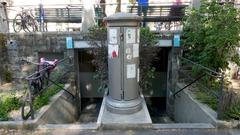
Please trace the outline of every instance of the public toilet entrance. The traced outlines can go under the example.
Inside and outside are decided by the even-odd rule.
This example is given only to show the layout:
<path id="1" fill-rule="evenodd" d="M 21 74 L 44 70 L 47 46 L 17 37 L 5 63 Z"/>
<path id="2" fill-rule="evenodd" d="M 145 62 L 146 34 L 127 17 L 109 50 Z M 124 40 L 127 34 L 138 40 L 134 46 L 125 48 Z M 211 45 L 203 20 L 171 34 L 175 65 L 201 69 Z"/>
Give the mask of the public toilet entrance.
<path id="1" fill-rule="evenodd" d="M 79 71 L 78 70 L 79 78 L 79 87 L 81 94 L 81 113 L 79 118 L 79 122 L 82 123 L 98 122 L 97 121 L 98 115 L 100 110 L 104 91 L 98 91 L 99 84 L 100 82 L 96 79 L 94 79 L 96 74 L 96 66 L 92 64 L 92 62 L 94 59 L 93 55 L 92 55 L 88 53 L 89 49 L 85 48 L 83 49 L 78 49 L 78 53 Z"/>
<path id="2" fill-rule="evenodd" d="M 166 107 L 167 81 L 168 59 L 169 50 L 172 48 L 166 48 L 168 47 L 162 48 L 157 47 L 154 49 L 158 49 L 158 51 L 157 55 L 152 61 L 152 67 L 156 68 L 155 69 L 155 74 L 154 72 L 155 78 L 151 79 L 152 86 L 150 89 L 146 90 L 143 91 L 144 96 L 147 104 L 148 110 L 152 119 L 152 122 L 155 123 L 167 123 L 172 122 L 167 115 L 166 111 Z"/>
<path id="3" fill-rule="evenodd" d="M 79 121 L 85 123 L 92 122 L 96 122 L 98 116 L 102 101 L 104 93 L 104 91 L 98 91 L 99 83 L 101 82 L 93 78 L 96 74 L 96 66 L 92 62 L 94 59 L 93 55 L 88 53 L 89 49 L 85 48 L 83 49 L 78 49 L 78 54 L 79 70 L 78 75 L 79 73 L 79 80 L 81 96 L 82 112 Z M 156 47 L 158 50 L 157 56 L 151 61 L 151 66 L 155 68 L 155 78 L 151 79 L 152 87 L 147 90 L 143 90 L 143 94 L 145 98 L 150 115 L 152 119 L 153 123 L 166 123 L 171 122 L 166 113 L 166 101 L 167 81 L 168 59 L 168 55 L 171 48 L 163 47 Z"/>

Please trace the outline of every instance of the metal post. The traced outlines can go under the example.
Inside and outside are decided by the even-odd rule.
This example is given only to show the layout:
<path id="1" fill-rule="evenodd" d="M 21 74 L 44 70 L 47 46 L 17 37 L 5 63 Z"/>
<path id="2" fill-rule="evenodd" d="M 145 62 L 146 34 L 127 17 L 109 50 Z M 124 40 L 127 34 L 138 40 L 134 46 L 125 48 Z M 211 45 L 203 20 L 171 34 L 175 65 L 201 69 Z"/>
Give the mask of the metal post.
<path id="1" fill-rule="evenodd" d="M 224 72 L 221 77 L 221 82 L 220 86 L 221 84 L 220 89 L 219 96 L 217 100 L 218 100 L 218 106 L 217 115 L 218 119 L 222 119 L 223 118 L 224 110 L 224 100 L 223 102 L 224 98 L 222 97 L 224 97 L 223 93 L 224 95 Z"/>
<path id="2" fill-rule="evenodd" d="M 44 11 L 43 6 L 41 3 L 39 6 L 39 11 L 40 25 L 40 31 L 43 32 L 45 31 L 44 26 L 45 28 L 44 23 Z"/>

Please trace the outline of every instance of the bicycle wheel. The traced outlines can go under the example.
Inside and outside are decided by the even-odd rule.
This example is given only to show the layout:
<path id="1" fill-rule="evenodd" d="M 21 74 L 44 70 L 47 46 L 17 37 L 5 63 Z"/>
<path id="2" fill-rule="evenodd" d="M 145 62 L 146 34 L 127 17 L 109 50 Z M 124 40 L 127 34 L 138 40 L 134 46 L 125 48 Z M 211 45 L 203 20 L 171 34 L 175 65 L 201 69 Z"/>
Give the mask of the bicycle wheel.
<path id="1" fill-rule="evenodd" d="M 19 14 L 17 14 L 14 19 L 13 22 L 13 28 L 15 32 L 20 32 L 22 29 L 22 16 Z"/>
<path id="2" fill-rule="evenodd" d="M 22 119 L 25 120 L 27 120 L 31 115 L 31 119 L 34 119 L 33 111 L 32 102 L 32 97 L 30 93 L 28 92 L 25 97 L 21 110 Z"/>
<path id="3" fill-rule="evenodd" d="M 27 32 L 33 32 L 37 31 L 37 26 L 34 19 L 30 16 L 26 16 L 25 19 L 25 27 L 24 31 Z"/>

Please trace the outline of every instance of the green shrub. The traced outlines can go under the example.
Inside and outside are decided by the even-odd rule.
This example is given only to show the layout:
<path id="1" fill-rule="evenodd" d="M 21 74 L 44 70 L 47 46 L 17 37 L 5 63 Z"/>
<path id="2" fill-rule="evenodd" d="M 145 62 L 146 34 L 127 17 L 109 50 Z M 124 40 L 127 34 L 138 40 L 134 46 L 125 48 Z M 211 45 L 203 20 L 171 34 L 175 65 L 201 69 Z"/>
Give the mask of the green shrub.
<path id="1" fill-rule="evenodd" d="M 52 86 L 45 91 L 43 93 L 36 97 L 35 98 L 33 101 L 33 108 L 34 110 L 38 110 L 39 109 L 45 105 L 47 105 L 49 102 L 50 97 L 51 97 L 57 93 L 62 89 L 60 88 L 59 87 L 54 85 L 55 86 Z M 62 84 L 58 84 L 62 87 L 65 85 Z"/>
<path id="2" fill-rule="evenodd" d="M 218 72 L 225 71 L 228 67 L 229 61 L 240 65 L 240 58 L 237 52 L 236 48 L 240 46 L 239 42 L 240 38 L 239 34 L 240 30 L 239 10 L 235 8 L 233 4 L 227 3 L 220 5 L 218 0 L 202 0 L 199 10 L 193 9 L 187 14 L 183 23 L 182 41 L 184 49 L 184 56 L 192 60 L 209 68 Z"/>
<path id="3" fill-rule="evenodd" d="M 196 95 L 196 99 L 200 101 L 202 103 L 207 105 L 211 108 L 216 111 L 217 109 L 217 105 L 218 105 L 217 103 L 217 99 L 210 94 L 199 90 L 192 92 Z"/>
<path id="4" fill-rule="evenodd" d="M 195 95 L 197 100 L 198 100 L 202 103 L 207 105 L 214 110 L 217 111 L 218 103 L 216 98 L 215 98 L 211 95 L 205 92 L 198 90 L 193 92 Z M 231 105 L 230 109 L 229 109 L 225 112 L 224 113 L 223 120 L 232 120 L 230 119 L 240 120 L 240 102 L 238 102 L 236 103 L 232 105 Z"/>
<path id="5" fill-rule="evenodd" d="M 0 114 L 0 121 L 3 121 L 8 120 L 8 112 L 5 110 L 7 110 L 5 106 L 4 106 L 2 101 L 0 101 L 0 107 L 1 105 Z"/>
<path id="6" fill-rule="evenodd" d="M 231 119 L 240 120 L 240 102 L 237 103 L 231 106 L 229 110 L 225 113 L 224 119 L 228 119 L 227 120 Z"/>
<path id="7" fill-rule="evenodd" d="M 18 99 L 15 94 L 1 94 L 0 97 L 0 121 L 4 121 L 9 120 L 9 115 L 8 115 L 12 110 L 16 110 L 20 108 L 22 104 L 22 100 Z M 35 98 L 33 102 L 33 106 L 34 110 L 38 110 L 39 109 L 43 106 L 48 104 L 50 97 L 51 97 L 61 90 L 62 89 L 56 86 L 53 86 L 49 88 L 44 92 Z M 62 84 L 58 84 L 62 87 L 65 86 Z"/>
<path id="8" fill-rule="evenodd" d="M 0 113 L 0 121 L 8 120 L 9 118 L 8 113 L 12 111 L 13 110 L 18 110 L 16 109 L 20 108 L 21 104 L 20 98 L 19 100 L 15 95 L 16 94 L 12 94 L 10 95 L 1 95 L 0 102 L 0 108 L 1 106 Z"/>

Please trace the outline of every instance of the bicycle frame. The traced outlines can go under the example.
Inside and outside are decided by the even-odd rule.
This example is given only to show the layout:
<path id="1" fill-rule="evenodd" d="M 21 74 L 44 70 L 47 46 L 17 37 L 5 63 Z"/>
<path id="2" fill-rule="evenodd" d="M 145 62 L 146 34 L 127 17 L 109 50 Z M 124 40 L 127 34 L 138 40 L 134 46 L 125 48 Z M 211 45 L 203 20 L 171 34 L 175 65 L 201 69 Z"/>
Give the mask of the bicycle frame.
<path id="1" fill-rule="evenodd" d="M 26 32 L 33 32 L 38 31 L 37 25 L 37 21 L 35 20 L 31 9 L 27 9 L 21 8 L 22 9 L 21 12 L 16 15 L 14 20 L 13 23 L 13 27 L 15 32 L 19 32 L 23 29 Z M 18 21 L 19 19 L 20 21 L 20 22 Z"/>

